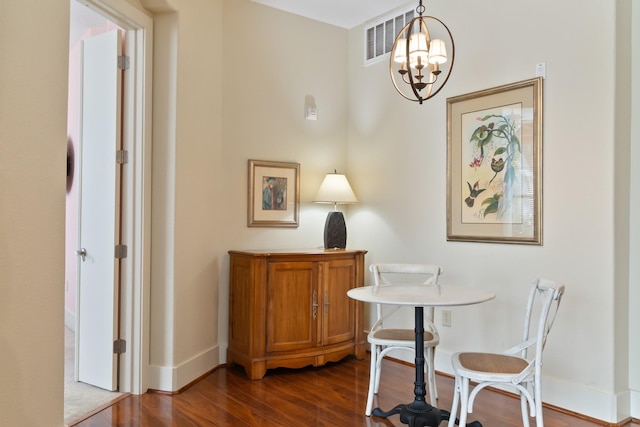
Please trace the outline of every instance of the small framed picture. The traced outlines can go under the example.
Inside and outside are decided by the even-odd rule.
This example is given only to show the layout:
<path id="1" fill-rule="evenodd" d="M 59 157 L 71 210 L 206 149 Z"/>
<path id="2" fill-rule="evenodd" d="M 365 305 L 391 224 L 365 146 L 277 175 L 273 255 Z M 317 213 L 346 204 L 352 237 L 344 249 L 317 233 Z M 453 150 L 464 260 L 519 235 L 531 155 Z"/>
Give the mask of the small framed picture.
<path id="1" fill-rule="evenodd" d="M 447 240 L 542 245 L 542 77 L 528 80 L 458 96 L 447 99 L 448 144 L 447 149 Z"/>
<path id="2" fill-rule="evenodd" d="M 300 186 L 299 179 L 301 166 L 297 163 L 253 160 L 249 160 L 248 193 L 248 227 L 299 227 L 299 192 Z"/>

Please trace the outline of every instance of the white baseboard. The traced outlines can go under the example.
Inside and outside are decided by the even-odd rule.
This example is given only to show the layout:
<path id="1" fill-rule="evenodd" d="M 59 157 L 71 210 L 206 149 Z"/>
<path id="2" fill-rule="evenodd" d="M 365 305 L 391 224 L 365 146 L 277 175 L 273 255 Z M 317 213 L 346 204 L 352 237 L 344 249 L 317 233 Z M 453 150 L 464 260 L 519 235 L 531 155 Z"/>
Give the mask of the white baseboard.
<path id="1" fill-rule="evenodd" d="M 547 376 L 543 376 L 543 388 L 542 393 L 544 402 L 592 418 L 610 423 L 619 423 L 629 417 L 629 393 L 627 392 L 615 395 L 591 388 L 581 384 L 569 383 L 559 379 Z"/>
<path id="2" fill-rule="evenodd" d="M 177 391 L 186 385 L 195 380 L 207 372 L 220 365 L 218 346 L 214 346 L 176 367 L 170 367 L 149 365 L 149 389 L 171 392 Z"/>
<path id="3" fill-rule="evenodd" d="M 630 412 L 631 416 L 635 419 L 640 419 L 640 391 L 636 390 L 631 390 L 630 393 Z"/>

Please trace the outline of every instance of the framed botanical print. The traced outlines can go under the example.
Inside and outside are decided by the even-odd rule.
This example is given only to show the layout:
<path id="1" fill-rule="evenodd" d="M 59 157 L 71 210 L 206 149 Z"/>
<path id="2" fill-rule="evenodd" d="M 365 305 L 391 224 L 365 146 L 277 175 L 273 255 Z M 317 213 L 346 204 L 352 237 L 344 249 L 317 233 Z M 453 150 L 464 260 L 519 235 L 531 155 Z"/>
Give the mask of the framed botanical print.
<path id="1" fill-rule="evenodd" d="M 447 151 L 447 240 L 529 244 L 542 245 L 542 77 L 519 82 L 454 97 L 447 99 L 448 146 Z"/>

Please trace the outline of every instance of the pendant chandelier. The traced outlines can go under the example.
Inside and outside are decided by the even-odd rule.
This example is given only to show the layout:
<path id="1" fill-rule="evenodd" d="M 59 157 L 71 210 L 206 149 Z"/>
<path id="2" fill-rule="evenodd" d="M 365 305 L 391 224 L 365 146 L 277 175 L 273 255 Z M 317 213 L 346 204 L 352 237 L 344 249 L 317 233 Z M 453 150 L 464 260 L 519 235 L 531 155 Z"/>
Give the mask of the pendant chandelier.
<path id="1" fill-rule="evenodd" d="M 451 33 L 446 25 L 437 18 L 430 16 L 423 16 L 425 8 L 420 0 L 419 5 L 416 9 L 418 15 L 402 28 L 396 37 L 391 53 L 389 69 L 394 86 L 399 93 L 408 100 L 416 101 L 420 104 L 436 95 L 445 85 L 453 68 L 455 53 L 455 47 Z"/>

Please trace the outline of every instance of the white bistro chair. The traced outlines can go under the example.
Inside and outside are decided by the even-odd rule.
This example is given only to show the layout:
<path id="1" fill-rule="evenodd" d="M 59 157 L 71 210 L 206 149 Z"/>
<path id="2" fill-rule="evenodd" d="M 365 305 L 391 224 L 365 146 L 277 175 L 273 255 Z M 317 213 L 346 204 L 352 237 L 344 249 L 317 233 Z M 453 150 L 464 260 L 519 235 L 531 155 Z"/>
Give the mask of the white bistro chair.
<path id="1" fill-rule="evenodd" d="M 460 352 L 452 355 L 452 363 L 455 375 L 455 387 L 452 407 L 448 427 L 454 427 L 458 406 L 460 402 L 460 417 L 458 425 L 462 426 L 466 424 L 467 414 L 472 413 L 474 400 L 481 390 L 489 386 L 505 386 L 514 390 L 520 395 L 523 426 L 529 427 L 529 413 L 536 418 L 536 427 L 544 427 L 542 410 L 541 385 L 542 354 L 546 343 L 547 336 L 553 324 L 565 288 L 563 284 L 543 279 L 537 279 L 533 283 L 526 308 L 522 342 L 501 353 Z M 470 393 L 470 382 L 477 383 Z"/>
<path id="2" fill-rule="evenodd" d="M 370 381 L 365 414 L 371 416 L 374 396 L 379 390 L 382 359 L 390 352 L 400 350 L 407 350 L 415 354 L 415 332 L 413 327 L 405 329 L 385 327 L 385 322 L 389 323 L 389 319 L 402 307 L 389 305 L 377 304 L 376 310 L 377 318 L 368 335 L 368 341 L 371 345 L 371 358 Z M 371 264 L 370 269 L 373 276 L 374 286 L 415 283 L 422 283 L 426 286 L 436 285 L 439 277 L 443 270 L 441 266 L 422 264 L 406 264 Z M 424 307 L 424 314 L 425 323 L 424 330 L 425 368 L 429 390 L 429 397 L 434 405 L 437 398 L 434 367 L 435 349 L 439 342 L 439 336 L 434 323 L 434 307 Z"/>

